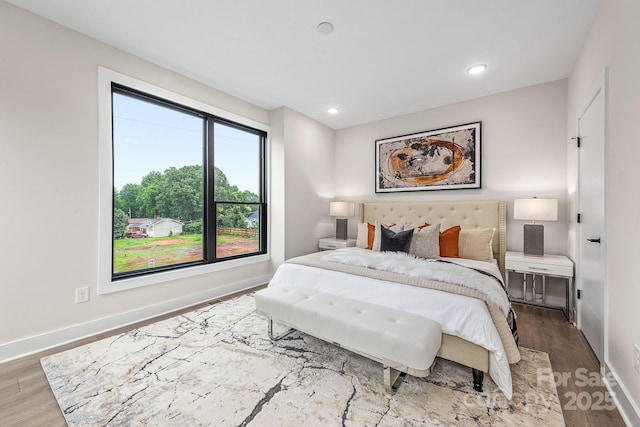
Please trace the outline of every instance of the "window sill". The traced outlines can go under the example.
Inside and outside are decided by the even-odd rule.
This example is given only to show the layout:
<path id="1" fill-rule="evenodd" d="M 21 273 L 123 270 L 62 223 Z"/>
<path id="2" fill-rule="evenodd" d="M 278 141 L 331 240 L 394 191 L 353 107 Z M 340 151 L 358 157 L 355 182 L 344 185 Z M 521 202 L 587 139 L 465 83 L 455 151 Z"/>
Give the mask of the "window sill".
<path id="1" fill-rule="evenodd" d="M 219 263 L 190 267 L 130 278 L 112 281 L 110 277 L 101 279 L 98 284 L 97 294 L 102 295 L 167 282 L 226 270 L 266 262 L 270 260 L 269 254 L 264 254 L 251 257 L 219 262 Z"/>

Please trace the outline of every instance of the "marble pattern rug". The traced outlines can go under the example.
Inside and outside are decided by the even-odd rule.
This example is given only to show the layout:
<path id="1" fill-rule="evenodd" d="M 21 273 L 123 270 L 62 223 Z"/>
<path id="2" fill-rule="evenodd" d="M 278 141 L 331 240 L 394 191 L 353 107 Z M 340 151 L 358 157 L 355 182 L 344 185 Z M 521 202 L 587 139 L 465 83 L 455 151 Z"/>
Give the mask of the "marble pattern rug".
<path id="1" fill-rule="evenodd" d="M 385 392 L 380 364 L 299 332 L 295 332 L 274 343 L 268 338 L 266 321 L 255 313 L 255 304 L 252 295 L 246 295 L 44 358 L 41 363 L 67 423 L 71 426 L 323 426 L 484 426 L 507 425 L 511 426 L 564 425 L 562 414 L 547 353 L 521 348 L 522 361 L 512 366 L 515 397 L 509 402 L 486 375 L 483 393 L 472 390 L 470 369 L 438 358 L 434 372 L 424 380 L 408 376 L 392 396 Z"/>

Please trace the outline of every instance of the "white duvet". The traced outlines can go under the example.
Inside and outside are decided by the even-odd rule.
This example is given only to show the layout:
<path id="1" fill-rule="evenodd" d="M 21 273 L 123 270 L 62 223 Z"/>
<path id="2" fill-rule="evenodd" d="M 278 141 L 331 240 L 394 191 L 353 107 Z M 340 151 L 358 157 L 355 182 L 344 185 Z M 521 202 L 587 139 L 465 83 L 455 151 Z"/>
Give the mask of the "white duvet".
<path id="1" fill-rule="evenodd" d="M 494 325 L 485 303 L 474 298 L 413 286 L 359 276 L 335 271 L 295 264 L 285 263 L 280 266 L 269 284 L 270 287 L 283 286 L 295 286 L 311 288 L 321 292 L 328 293 L 418 314 L 440 323 L 444 333 L 456 336 L 486 348 L 490 352 L 489 365 L 489 375 L 509 400 L 512 396 L 512 384 L 511 373 L 500 337 Z M 455 263 L 484 270 L 491 270 L 500 278 L 500 272 L 495 264 L 464 259 L 450 258 L 442 258 Z"/>

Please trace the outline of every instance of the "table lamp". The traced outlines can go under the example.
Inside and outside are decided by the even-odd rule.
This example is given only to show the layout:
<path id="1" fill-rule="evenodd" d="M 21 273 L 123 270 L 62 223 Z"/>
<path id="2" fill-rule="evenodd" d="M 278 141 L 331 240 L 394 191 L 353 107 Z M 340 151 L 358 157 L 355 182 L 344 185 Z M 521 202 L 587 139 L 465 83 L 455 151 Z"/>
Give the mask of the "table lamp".
<path id="1" fill-rule="evenodd" d="M 536 224 L 535 221 L 557 221 L 557 207 L 558 203 L 557 199 L 545 199 L 532 198 L 528 199 L 514 199 L 514 220 L 529 220 L 533 223 L 524 225 L 524 243 L 523 252 L 525 255 L 544 256 L 544 226 L 541 224 Z"/>
<path id="2" fill-rule="evenodd" d="M 347 239 L 348 221 L 347 217 L 351 217 L 355 215 L 355 202 L 335 201 L 330 203 L 330 216 L 336 216 L 336 239 Z"/>

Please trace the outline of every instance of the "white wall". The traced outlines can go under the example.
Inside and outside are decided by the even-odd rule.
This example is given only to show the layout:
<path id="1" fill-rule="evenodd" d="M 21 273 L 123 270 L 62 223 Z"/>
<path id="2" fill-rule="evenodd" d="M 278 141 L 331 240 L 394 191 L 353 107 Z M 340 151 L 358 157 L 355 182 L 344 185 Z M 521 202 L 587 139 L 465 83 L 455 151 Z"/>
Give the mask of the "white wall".
<path id="1" fill-rule="evenodd" d="M 640 145 L 637 138 L 640 107 L 640 83 L 638 72 L 640 65 L 640 33 L 636 24 L 640 18 L 640 2 L 631 0 L 604 0 L 579 57 L 569 78 L 568 95 L 568 122 L 567 135 L 575 136 L 577 110 L 589 90 L 606 67 L 609 72 L 609 127 L 606 168 L 607 210 L 606 232 L 603 238 L 607 240 L 608 326 L 608 343 L 605 362 L 607 371 L 614 373 L 619 387 L 614 387 L 620 400 L 621 409 L 625 412 L 629 425 L 640 425 L 640 374 L 633 370 L 633 344 L 640 344 L 640 291 L 638 269 L 638 241 L 640 237 L 640 229 L 637 225 L 640 214 L 640 202 L 635 161 L 640 157 Z M 576 186 L 576 148 L 571 144 L 568 151 L 568 192 L 572 204 L 570 210 L 575 211 L 574 197 Z M 575 223 L 571 223 L 571 252 L 575 254 Z"/>
<path id="2" fill-rule="evenodd" d="M 285 158 L 274 159 L 271 191 L 274 208 L 284 213 L 284 220 L 277 224 L 272 224 L 272 248 L 278 248 L 273 255 L 274 268 L 285 259 L 317 251 L 319 238 L 335 235 L 335 231 L 332 219 L 328 214 L 330 201 L 334 199 L 334 131 L 323 125 L 307 117 L 288 108 L 283 107 L 271 112 L 272 128 L 272 151 Z"/>
<path id="3" fill-rule="evenodd" d="M 100 65 L 262 123 L 269 123 L 270 112 L 105 45 L 87 37 L 0 1 L 0 201 L 0 222 L 4 224 L 0 248 L 0 358 L 12 356 L 2 352 L 3 345 L 45 333 L 95 321 L 150 306 L 169 308 L 169 301 L 188 302 L 203 296 L 229 291 L 229 285 L 245 286 L 268 275 L 270 267 L 268 262 L 143 288 L 101 296 L 96 295 L 98 251 L 98 131 L 97 67 Z M 74 304 L 74 288 L 90 286 L 91 301 L 83 304 Z"/>
<path id="4" fill-rule="evenodd" d="M 547 253 L 567 254 L 566 135 L 566 110 L 567 80 L 560 80 L 398 117 L 337 131 L 336 136 L 336 196 L 346 200 L 363 201 L 401 201 L 479 199 L 507 200 L 507 248 L 521 252 L 523 241 L 522 221 L 513 221 L 513 199 L 533 196 L 559 198 L 559 221 L 545 223 L 545 248 Z M 375 193 L 374 140 L 482 120 L 482 188 L 478 190 L 429 191 L 406 193 Z M 561 281 L 550 281 L 549 294 L 564 298 L 564 287 Z M 521 286 L 512 286 L 514 296 L 521 296 Z M 350 234 L 356 236 L 355 221 L 351 221 Z M 512 275 L 513 281 L 519 280 L 517 275 Z"/>

